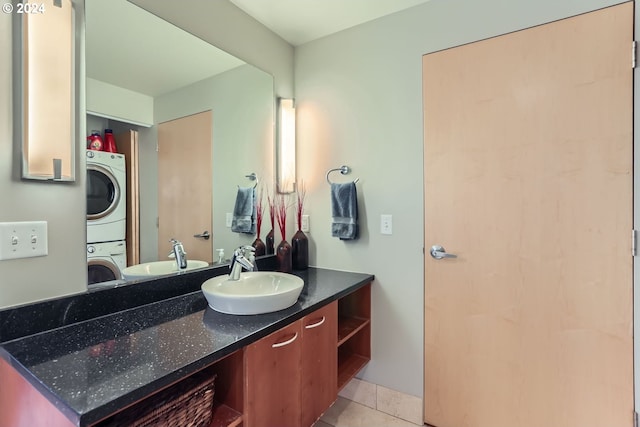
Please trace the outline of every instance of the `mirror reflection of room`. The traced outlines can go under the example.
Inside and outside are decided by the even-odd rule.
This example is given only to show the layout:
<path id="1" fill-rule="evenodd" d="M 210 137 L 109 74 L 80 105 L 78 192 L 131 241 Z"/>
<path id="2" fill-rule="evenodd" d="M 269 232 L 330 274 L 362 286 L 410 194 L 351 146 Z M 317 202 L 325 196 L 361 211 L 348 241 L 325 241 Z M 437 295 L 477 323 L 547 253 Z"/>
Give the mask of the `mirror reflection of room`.
<path id="1" fill-rule="evenodd" d="M 165 261 L 168 269 L 174 265 L 172 238 L 183 245 L 189 265 L 216 264 L 221 252 L 229 254 L 238 246 L 250 244 L 255 237 L 232 231 L 225 219 L 233 210 L 238 187 L 251 186 L 246 176 L 253 173 L 269 182 L 273 174 L 273 134 L 274 96 L 272 76 L 192 35 L 125 0 L 86 0 L 86 34 L 87 114 L 86 118 L 87 148 L 87 242 L 88 284 L 116 285 L 127 280 L 121 272 L 127 267 Z"/>

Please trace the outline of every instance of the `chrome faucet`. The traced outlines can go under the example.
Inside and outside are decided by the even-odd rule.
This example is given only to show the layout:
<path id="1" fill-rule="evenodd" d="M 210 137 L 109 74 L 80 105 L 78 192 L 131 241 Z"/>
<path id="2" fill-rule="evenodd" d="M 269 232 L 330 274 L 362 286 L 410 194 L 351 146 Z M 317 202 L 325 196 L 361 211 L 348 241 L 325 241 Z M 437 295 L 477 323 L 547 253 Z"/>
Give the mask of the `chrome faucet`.
<path id="1" fill-rule="evenodd" d="M 233 256 L 231 260 L 230 269 L 231 271 L 229 279 L 231 281 L 235 281 L 239 280 L 242 267 L 249 271 L 254 271 L 254 265 L 249 259 L 254 259 L 254 255 L 255 249 L 251 246 L 241 246 L 235 250 Z"/>
<path id="2" fill-rule="evenodd" d="M 184 249 L 183 244 L 175 239 L 169 239 L 172 243 L 172 252 L 169 253 L 169 256 L 174 255 L 178 270 L 187 269 L 187 262 L 186 253 Z"/>

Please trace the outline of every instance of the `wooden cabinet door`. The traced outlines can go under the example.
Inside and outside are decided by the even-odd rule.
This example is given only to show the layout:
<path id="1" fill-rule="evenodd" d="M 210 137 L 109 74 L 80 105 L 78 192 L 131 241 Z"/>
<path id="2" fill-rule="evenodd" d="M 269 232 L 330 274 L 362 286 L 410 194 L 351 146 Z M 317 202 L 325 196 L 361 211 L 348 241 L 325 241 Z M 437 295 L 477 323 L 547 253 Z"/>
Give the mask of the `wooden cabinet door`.
<path id="1" fill-rule="evenodd" d="M 246 347 L 245 354 L 245 427 L 252 427 L 297 426 L 300 421 L 301 408 L 300 391 L 302 336 L 302 319 L 289 325 Z"/>
<path id="2" fill-rule="evenodd" d="M 334 302 L 308 315 L 302 319 L 302 361 L 301 398 L 302 404 L 301 427 L 310 427 L 336 399 L 337 395 L 337 301 Z"/>

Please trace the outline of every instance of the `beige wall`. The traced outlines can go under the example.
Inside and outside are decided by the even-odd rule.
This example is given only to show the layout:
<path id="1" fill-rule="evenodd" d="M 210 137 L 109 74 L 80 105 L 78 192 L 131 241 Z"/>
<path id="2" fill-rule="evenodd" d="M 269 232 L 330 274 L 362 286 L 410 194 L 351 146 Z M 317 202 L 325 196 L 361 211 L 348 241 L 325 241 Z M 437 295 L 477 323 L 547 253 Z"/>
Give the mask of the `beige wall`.
<path id="1" fill-rule="evenodd" d="M 298 175 L 308 184 L 308 212 L 311 218 L 311 263 L 316 266 L 373 273 L 377 279 L 372 291 L 373 306 L 372 323 L 372 361 L 361 374 L 365 380 L 417 396 L 422 396 L 423 360 L 423 176 L 421 59 L 423 54 L 536 25 L 617 3 L 610 0 L 535 1 L 523 0 L 487 0 L 480 2 L 465 0 L 432 0 L 424 4 L 344 31 L 296 48 L 295 84 L 298 119 Z M 360 216 L 362 236 L 357 242 L 344 242 L 330 236 L 330 212 L 329 187 L 325 181 L 325 171 L 343 164 L 351 165 L 353 172 L 349 179 L 359 177 Z M 380 214 L 393 214 L 393 235 L 380 235 Z"/>

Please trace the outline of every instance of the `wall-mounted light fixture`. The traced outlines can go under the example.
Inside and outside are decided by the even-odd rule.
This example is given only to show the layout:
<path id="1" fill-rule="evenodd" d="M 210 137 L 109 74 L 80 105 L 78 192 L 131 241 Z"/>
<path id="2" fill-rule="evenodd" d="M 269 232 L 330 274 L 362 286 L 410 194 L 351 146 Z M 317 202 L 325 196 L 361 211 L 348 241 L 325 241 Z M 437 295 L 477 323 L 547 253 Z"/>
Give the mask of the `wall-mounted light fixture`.
<path id="1" fill-rule="evenodd" d="M 14 132 L 22 148 L 22 179 L 64 181 L 75 181 L 76 125 L 75 121 L 76 103 L 75 70 L 75 6 L 72 0 L 56 0 L 38 3 L 13 3 L 17 6 L 24 6 L 24 14 L 17 9 L 14 14 L 14 75 L 17 84 L 14 88 Z"/>
<path id="2" fill-rule="evenodd" d="M 296 187 L 296 129 L 295 106 L 294 99 L 278 98 L 277 113 L 277 149 L 276 153 L 277 159 L 277 187 L 279 193 L 291 193 L 295 191 Z"/>

